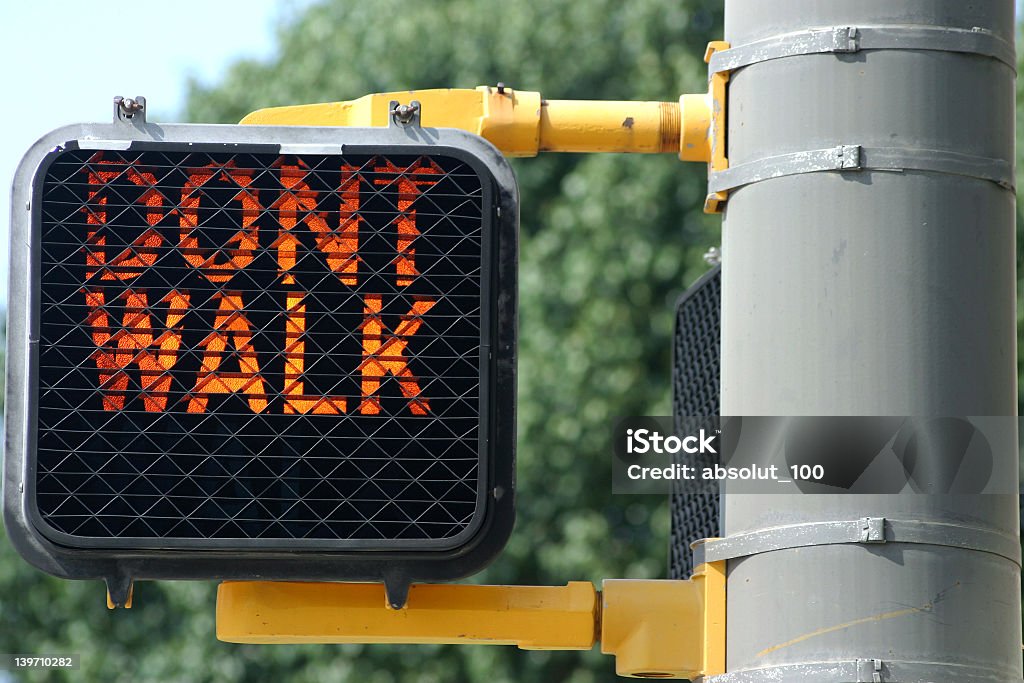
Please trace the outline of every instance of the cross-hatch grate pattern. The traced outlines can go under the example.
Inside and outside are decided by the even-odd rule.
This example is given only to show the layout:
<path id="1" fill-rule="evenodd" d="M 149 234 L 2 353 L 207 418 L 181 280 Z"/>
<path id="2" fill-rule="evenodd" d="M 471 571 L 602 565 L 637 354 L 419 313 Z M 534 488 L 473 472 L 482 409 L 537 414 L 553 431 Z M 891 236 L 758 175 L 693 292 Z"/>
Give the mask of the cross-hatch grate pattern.
<path id="1" fill-rule="evenodd" d="M 379 540 L 399 547 L 454 537 L 470 525 L 478 507 L 481 442 L 483 179 L 460 159 L 443 155 L 296 155 L 147 150 L 118 152 L 69 150 L 59 154 L 45 172 L 38 210 L 41 227 L 37 434 L 34 498 L 41 518 L 57 532 L 81 539 L 147 539 L 169 548 L 202 540 L 260 540 L 320 539 L 326 547 L 345 547 L 345 542 Z"/>
<path id="2" fill-rule="evenodd" d="M 674 419 L 681 427 L 689 419 L 717 416 L 720 410 L 721 280 L 720 267 L 716 268 L 689 289 L 677 308 L 674 341 L 673 398 Z M 719 499 L 717 495 L 685 492 L 675 480 L 671 500 L 670 579 L 689 579 L 693 569 L 690 545 L 694 540 L 719 536 Z"/>

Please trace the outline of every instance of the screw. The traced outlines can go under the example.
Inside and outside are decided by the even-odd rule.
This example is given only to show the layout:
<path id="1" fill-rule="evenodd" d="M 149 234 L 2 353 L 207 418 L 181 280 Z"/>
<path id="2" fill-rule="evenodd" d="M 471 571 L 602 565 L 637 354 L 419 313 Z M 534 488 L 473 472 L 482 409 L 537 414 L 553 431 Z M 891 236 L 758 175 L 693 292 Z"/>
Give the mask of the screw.
<path id="1" fill-rule="evenodd" d="M 118 105 L 126 118 L 132 118 L 137 113 L 144 110 L 144 105 L 136 100 L 131 98 L 118 98 Z"/>
<path id="2" fill-rule="evenodd" d="M 497 85 L 497 90 L 498 94 L 505 94 L 505 88 L 507 87 L 505 83 L 503 82 L 498 82 Z"/>
<path id="3" fill-rule="evenodd" d="M 722 260 L 722 256 L 720 248 L 712 245 L 703 255 L 703 259 L 705 263 L 712 266 L 720 264 Z"/>
<path id="4" fill-rule="evenodd" d="M 390 114 L 395 117 L 396 121 L 401 124 L 407 124 L 411 122 L 419 107 L 416 103 L 408 105 L 399 105 L 390 111 Z"/>

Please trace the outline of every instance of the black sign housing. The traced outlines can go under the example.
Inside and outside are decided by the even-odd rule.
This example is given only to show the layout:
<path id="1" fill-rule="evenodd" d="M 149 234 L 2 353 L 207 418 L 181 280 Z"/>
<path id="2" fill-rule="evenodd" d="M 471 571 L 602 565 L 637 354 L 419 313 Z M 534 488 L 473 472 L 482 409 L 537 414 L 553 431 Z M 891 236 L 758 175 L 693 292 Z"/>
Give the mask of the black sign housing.
<path id="1" fill-rule="evenodd" d="M 136 578 L 331 579 L 383 581 L 399 597 L 410 581 L 455 578 L 480 569 L 504 546 L 513 520 L 517 193 L 508 163 L 484 139 L 457 131 L 409 128 L 357 129 L 227 126 L 160 126 L 116 122 L 113 126 L 75 126 L 55 131 L 29 151 L 16 177 L 12 240 L 5 518 L 15 547 L 32 563 L 61 577 L 105 577 L 114 595 Z"/>

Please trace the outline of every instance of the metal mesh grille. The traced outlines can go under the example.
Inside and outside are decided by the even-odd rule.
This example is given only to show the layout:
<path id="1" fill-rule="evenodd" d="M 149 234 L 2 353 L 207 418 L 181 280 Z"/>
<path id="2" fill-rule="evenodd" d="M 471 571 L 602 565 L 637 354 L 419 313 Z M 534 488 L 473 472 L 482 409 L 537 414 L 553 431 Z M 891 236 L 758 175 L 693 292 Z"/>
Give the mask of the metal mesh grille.
<path id="1" fill-rule="evenodd" d="M 674 337 L 673 410 L 677 426 L 687 418 L 698 418 L 718 415 L 720 408 L 720 350 L 721 280 L 720 267 L 716 266 L 689 289 L 678 304 Z M 671 514 L 670 564 L 669 573 L 671 579 L 688 579 L 693 571 L 690 544 L 695 540 L 719 536 L 719 497 L 715 495 L 684 493 L 674 481 L 670 502 Z"/>
<path id="2" fill-rule="evenodd" d="M 448 155 L 293 155 L 180 151 L 71 151 L 60 153 L 46 171 L 38 210 L 41 230 L 35 500 L 40 518 L 57 533 L 81 539 L 151 539 L 161 547 L 243 539 L 255 543 L 287 539 L 319 539 L 331 548 L 355 541 L 394 541 L 397 547 L 452 538 L 470 526 L 479 506 L 483 435 L 480 428 L 484 282 L 484 182 L 470 166 Z"/>

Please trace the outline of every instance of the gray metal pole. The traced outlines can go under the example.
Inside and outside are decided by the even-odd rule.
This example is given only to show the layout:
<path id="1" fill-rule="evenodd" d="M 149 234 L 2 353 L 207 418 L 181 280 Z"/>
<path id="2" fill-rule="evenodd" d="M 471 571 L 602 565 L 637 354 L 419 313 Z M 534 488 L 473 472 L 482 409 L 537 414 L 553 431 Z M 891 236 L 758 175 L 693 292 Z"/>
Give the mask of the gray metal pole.
<path id="1" fill-rule="evenodd" d="M 797 173 L 744 185 L 730 194 L 723 225 L 722 413 L 726 415 L 1017 415 L 1014 192 L 1000 185 L 1014 157 L 1014 36 L 1013 0 L 726 0 L 726 38 L 733 48 L 811 28 L 837 27 L 838 31 L 781 39 L 790 55 L 752 63 L 733 72 L 729 89 L 728 153 L 732 169 L 790 153 L 858 145 L 860 171 Z M 973 548 L 1000 543 L 1019 550 L 1019 522 L 1016 495 L 725 495 L 724 536 L 794 524 L 885 518 L 891 540 L 882 544 L 836 543 L 764 552 L 728 561 L 728 672 L 722 681 L 1018 681 L 1022 680 L 1020 558 Z M 930 543 L 900 542 L 903 533 L 917 529 L 955 531 Z M 770 56 L 771 50 L 751 50 L 751 60 Z M 756 181 L 757 165 L 745 167 Z"/>

